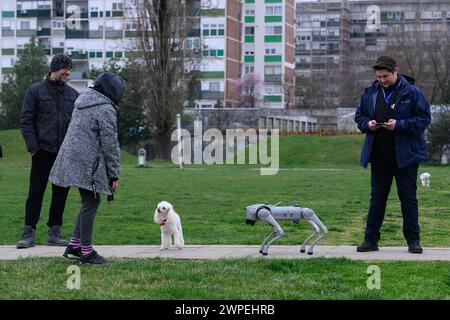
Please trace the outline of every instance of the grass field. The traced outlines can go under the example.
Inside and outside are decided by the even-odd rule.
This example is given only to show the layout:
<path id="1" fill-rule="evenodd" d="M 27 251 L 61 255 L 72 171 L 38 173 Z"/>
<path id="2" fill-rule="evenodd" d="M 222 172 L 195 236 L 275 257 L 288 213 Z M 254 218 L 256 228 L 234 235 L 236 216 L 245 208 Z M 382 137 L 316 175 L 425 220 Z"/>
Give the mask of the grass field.
<path id="1" fill-rule="evenodd" d="M 122 167 L 119 188 L 115 201 L 108 205 L 105 200 L 97 213 L 93 244 L 160 244 L 159 227 L 152 222 L 153 210 L 160 200 L 170 200 L 182 219 L 186 244 L 259 244 L 270 230 L 267 225 L 260 223 L 253 227 L 245 225 L 245 206 L 261 202 L 292 204 L 313 208 L 330 230 L 330 235 L 319 244 L 341 244 L 354 245 L 362 241 L 370 193 L 370 171 L 358 167 L 362 136 L 320 137 L 289 136 L 280 138 L 280 172 L 273 176 L 260 176 L 258 166 L 242 165 L 191 165 L 182 170 L 167 162 L 150 162 L 148 168 L 136 168 L 136 157 L 122 152 Z M 309 290 L 312 298 L 441 298 L 448 299 L 450 290 L 450 263 L 381 263 L 392 272 L 386 291 L 375 293 L 368 291 L 365 285 L 367 263 L 342 260 L 315 259 L 307 261 L 253 261 L 241 260 L 210 262 L 202 261 L 174 261 L 157 259 L 152 261 L 138 260 L 119 260 L 111 266 L 85 269 L 87 273 L 104 284 L 105 288 L 114 287 L 119 280 L 121 288 L 99 292 L 92 285 L 83 292 L 73 293 L 74 297 L 111 298 L 202 298 L 295 299 L 304 297 L 304 290 Z M 17 129 L 0 132 L 0 143 L 3 147 L 4 157 L 0 162 L 0 244 L 14 244 L 19 240 L 23 224 L 24 204 L 27 196 L 30 160 Z M 61 283 L 66 276 L 65 270 L 70 263 L 57 259 L 28 259 L 20 261 L 0 261 L 1 280 L 0 298 L 43 297 L 58 297 L 59 289 L 47 288 Z M 432 177 L 431 188 L 418 188 L 421 231 L 423 246 L 450 247 L 450 167 L 421 166 L 420 172 L 429 171 Z M 402 219 L 395 184 L 392 189 L 382 230 L 381 245 L 407 246 L 402 234 Z M 277 288 L 277 282 L 291 282 L 296 289 L 284 290 L 281 285 L 273 294 L 267 292 L 266 285 L 258 287 L 255 280 L 255 291 L 241 291 L 247 273 L 254 273 L 258 277 L 264 277 L 267 272 L 274 282 L 271 286 Z M 312 230 L 305 222 L 298 224 L 281 223 L 287 234 L 277 244 L 299 245 Z M 78 191 L 72 188 L 66 207 L 63 233 L 68 236 L 80 206 Z M 46 244 L 46 224 L 51 192 L 47 192 L 37 233 L 37 244 Z M 152 277 L 158 277 L 158 270 L 175 269 L 174 279 L 162 283 Z M 322 273 L 318 280 L 308 278 L 308 272 L 313 272 L 316 264 L 321 271 L 328 268 L 335 271 Z M 38 277 L 50 284 L 39 289 L 40 280 L 31 284 L 26 279 Z M 207 273 L 210 280 L 200 281 L 195 275 Z M 20 266 L 29 266 L 22 273 L 14 274 Z M 144 293 L 150 287 L 161 294 Z M 426 286 L 425 278 L 436 284 Z M 54 270 L 48 276 L 45 270 Z M 287 274 L 279 271 L 288 268 Z M 145 273 L 146 268 L 151 269 L 149 274 Z M 112 270 L 106 274 L 100 270 Z M 420 284 L 421 290 L 414 290 Z"/>

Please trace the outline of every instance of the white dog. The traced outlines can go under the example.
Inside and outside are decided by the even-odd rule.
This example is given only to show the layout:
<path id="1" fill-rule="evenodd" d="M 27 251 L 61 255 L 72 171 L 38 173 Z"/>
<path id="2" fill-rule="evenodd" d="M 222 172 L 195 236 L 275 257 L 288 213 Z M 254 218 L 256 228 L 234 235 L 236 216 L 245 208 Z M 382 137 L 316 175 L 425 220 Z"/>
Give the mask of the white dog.
<path id="1" fill-rule="evenodd" d="M 420 177 L 422 185 L 423 186 L 430 187 L 430 179 L 431 175 L 427 172 L 425 172 L 421 174 Z"/>
<path id="2" fill-rule="evenodd" d="M 161 229 L 161 250 L 167 250 L 171 246 L 172 240 L 172 236 L 173 234 L 174 242 L 175 246 L 180 249 L 184 246 L 184 242 L 182 230 L 181 221 L 179 216 L 174 210 L 172 204 L 166 201 L 163 201 L 158 204 L 154 214 L 154 222 L 160 225 Z"/>

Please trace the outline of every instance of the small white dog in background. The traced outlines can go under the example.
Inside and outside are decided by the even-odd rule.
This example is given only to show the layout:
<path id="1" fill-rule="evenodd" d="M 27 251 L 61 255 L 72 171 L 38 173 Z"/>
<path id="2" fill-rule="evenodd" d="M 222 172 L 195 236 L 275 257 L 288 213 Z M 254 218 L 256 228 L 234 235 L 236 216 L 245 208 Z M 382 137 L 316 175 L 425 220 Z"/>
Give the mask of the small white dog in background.
<path id="1" fill-rule="evenodd" d="M 161 233 L 161 250 L 168 250 L 172 243 L 172 236 L 173 234 L 174 242 L 175 246 L 180 249 L 184 246 L 184 242 L 181 223 L 180 217 L 174 210 L 172 204 L 166 201 L 163 201 L 158 204 L 154 214 L 154 222 L 160 225 Z"/>
<path id="2" fill-rule="evenodd" d="M 431 175 L 427 172 L 425 172 L 421 174 L 420 177 L 422 185 L 423 186 L 430 187 L 430 179 Z"/>

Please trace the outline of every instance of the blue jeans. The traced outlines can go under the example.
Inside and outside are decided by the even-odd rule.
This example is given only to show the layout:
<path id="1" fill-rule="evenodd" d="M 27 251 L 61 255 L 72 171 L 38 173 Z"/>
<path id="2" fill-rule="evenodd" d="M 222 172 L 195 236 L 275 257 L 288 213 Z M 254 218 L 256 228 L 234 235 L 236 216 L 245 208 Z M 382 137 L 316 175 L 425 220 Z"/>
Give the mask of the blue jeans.
<path id="1" fill-rule="evenodd" d="M 417 184 L 418 164 L 411 165 L 403 168 L 399 168 L 394 160 L 389 160 L 378 158 L 374 158 L 371 162 L 371 196 L 365 235 L 365 240 L 369 242 L 378 242 L 380 238 L 380 231 L 385 215 L 386 204 L 391 188 L 393 178 L 395 177 L 398 196 L 400 200 L 403 219 L 403 234 L 408 243 L 420 240 L 420 228 L 418 222 L 418 201 L 416 196 Z"/>

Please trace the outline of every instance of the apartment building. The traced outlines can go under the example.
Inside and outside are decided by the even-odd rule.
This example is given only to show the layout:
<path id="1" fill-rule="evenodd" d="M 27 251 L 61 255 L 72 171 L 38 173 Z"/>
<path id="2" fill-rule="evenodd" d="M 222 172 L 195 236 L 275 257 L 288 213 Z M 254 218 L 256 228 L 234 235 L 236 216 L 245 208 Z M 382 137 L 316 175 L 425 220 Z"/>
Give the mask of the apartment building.
<path id="1" fill-rule="evenodd" d="M 355 97 L 361 94 L 363 88 L 369 86 L 374 79 L 371 66 L 378 56 L 390 50 L 400 42 L 404 42 L 406 46 L 414 47 L 416 42 L 426 46 L 431 42 L 436 40 L 436 35 L 443 41 L 449 41 L 448 36 L 450 32 L 450 0 L 296 0 L 296 105 L 300 106 L 304 100 L 308 88 L 314 79 L 324 79 L 318 81 L 324 89 L 321 96 L 321 100 L 327 107 L 352 106 L 344 99 L 352 96 L 353 103 Z M 403 56 L 400 52 L 397 60 L 402 61 Z M 426 83 L 421 87 L 427 91 Z M 321 78 L 320 74 L 327 75 Z M 343 77 L 335 77 L 339 74 Z"/>
<path id="2" fill-rule="evenodd" d="M 261 99 L 258 107 L 277 108 L 293 107 L 294 87 L 294 10 L 294 0 L 186 0 L 188 14 L 193 22 L 193 27 L 186 42 L 188 48 L 201 51 L 202 59 L 200 64 L 201 78 L 194 106 L 208 108 L 220 104 L 224 106 L 234 106 L 240 101 L 233 82 L 247 73 L 255 73 L 261 80 L 263 84 L 259 87 Z M 63 52 L 72 56 L 74 67 L 69 83 L 80 91 L 88 86 L 89 69 L 101 67 L 112 59 L 121 64 L 138 50 L 133 38 L 136 34 L 136 26 L 133 20 L 127 16 L 127 2 L 123 0 L 5 0 L 0 2 L 2 36 L 0 41 L 1 49 L 1 63 L 0 78 L 10 74 L 18 55 L 32 35 L 36 36 L 50 59 L 55 54 Z"/>

